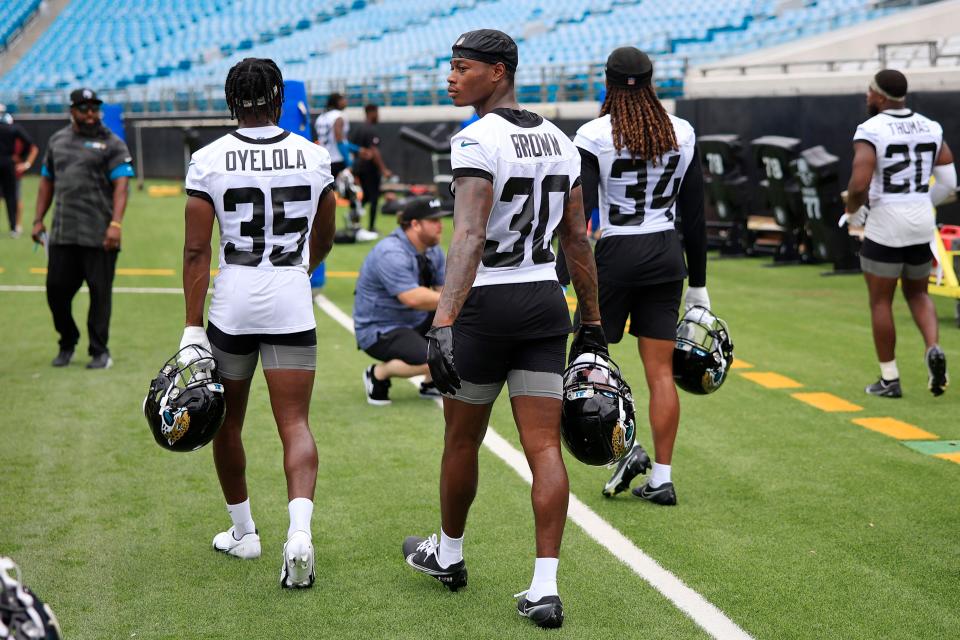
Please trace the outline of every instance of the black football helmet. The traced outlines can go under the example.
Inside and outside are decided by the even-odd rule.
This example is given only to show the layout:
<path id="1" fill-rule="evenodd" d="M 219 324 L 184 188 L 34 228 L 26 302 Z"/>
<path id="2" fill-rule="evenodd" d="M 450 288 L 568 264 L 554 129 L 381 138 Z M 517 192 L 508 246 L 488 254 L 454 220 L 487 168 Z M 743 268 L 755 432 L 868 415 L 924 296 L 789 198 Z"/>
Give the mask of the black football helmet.
<path id="1" fill-rule="evenodd" d="M 216 361 L 210 352 L 196 344 L 185 347 L 167 361 L 151 383 L 143 404 L 143 411 L 154 438 L 161 447 L 174 451 L 192 451 L 204 446 L 211 441 L 222 424 L 226 408 L 220 378 L 216 371 Z"/>
<path id="2" fill-rule="evenodd" d="M 684 313 L 678 324 L 676 341 L 673 356 L 673 364 L 674 378 L 677 386 L 691 393 L 703 395 L 713 393 L 723 384 L 727 377 L 733 360 L 733 343 L 726 323 L 703 306 L 694 306 Z"/>
<path id="3" fill-rule="evenodd" d="M 611 360 L 600 355 L 588 352 L 577 357 L 565 371 L 562 403 L 561 434 L 565 446 L 574 457 L 586 464 L 600 466 L 616 462 L 629 452 L 633 446 L 635 437 L 635 417 L 633 399 L 630 387 L 622 377 L 618 366 Z"/>
<path id="4" fill-rule="evenodd" d="M 23 584 L 19 569 L 12 559 L 7 557 L 0 557 L 0 640 L 61 640 L 61 632 L 58 621 L 51 608 L 27 587 Z"/>

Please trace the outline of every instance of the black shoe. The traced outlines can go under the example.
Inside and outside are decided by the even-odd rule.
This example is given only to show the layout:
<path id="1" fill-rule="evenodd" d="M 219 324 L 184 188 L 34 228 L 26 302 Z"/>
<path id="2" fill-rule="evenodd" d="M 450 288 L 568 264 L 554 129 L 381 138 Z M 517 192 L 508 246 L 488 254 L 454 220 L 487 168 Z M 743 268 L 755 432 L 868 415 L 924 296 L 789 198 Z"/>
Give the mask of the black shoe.
<path id="1" fill-rule="evenodd" d="M 86 366 L 87 369 L 106 369 L 112 367 L 113 363 L 109 353 L 105 352 L 93 357 L 91 361 Z"/>
<path id="2" fill-rule="evenodd" d="M 452 593 L 467 585 L 467 571 L 463 559 L 445 568 L 440 566 L 438 556 L 439 545 L 435 533 L 428 538 L 413 536 L 407 537 L 403 544 L 403 551 L 406 563 L 416 570 L 433 577 L 446 586 Z"/>
<path id="3" fill-rule="evenodd" d="M 939 396 L 943 394 L 949 380 L 946 371 L 946 358 L 944 353 L 940 347 L 936 345 L 928 350 L 926 354 L 926 363 L 928 370 L 928 388 L 934 396 Z"/>
<path id="4" fill-rule="evenodd" d="M 881 397 L 898 398 L 902 398 L 902 392 L 899 378 L 891 381 L 887 381 L 881 378 L 874 383 L 865 388 L 865 393 Z"/>
<path id="5" fill-rule="evenodd" d="M 75 352 L 72 350 L 61 349 L 56 357 L 52 360 L 51 365 L 54 367 L 64 367 L 68 365 L 71 361 Z"/>
<path id="6" fill-rule="evenodd" d="M 517 609 L 519 614 L 530 619 L 542 628 L 561 628 L 564 618 L 562 603 L 559 596 L 546 596 L 535 602 L 531 602 L 525 597 L 526 592 L 519 594 L 520 598 L 517 603 Z"/>
<path id="7" fill-rule="evenodd" d="M 632 491 L 633 495 L 639 498 L 659 505 L 668 506 L 673 506 L 677 504 L 677 500 L 673 482 L 668 482 L 663 484 L 656 488 L 650 487 L 648 482 Z"/>
<path id="8" fill-rule="evenodd" d="M 429 399 L 442 398 L 442 395 L 433 382 L 424 382 L 420 384 L 419 394 L 421 398 Z"/>
<path id="9" fill-rule="evenodd" d="M 374 373 L 375 365 L 371 365 L 363 372 L 362 376 L 367 402 L 372 405 L 380 406 L 392 404 L 389 398 L 389 390 L 391 383 L 389 379 L 382 381 L 375 378 Z"/>
<path id="10" fill-rule="evenodd" d="M 629 453 L 620 460 L 614 473 L 606 484 L 602 492 L 604 496 L 610 498 L 629 488 L 630 482 L 638 475 L 646 473 L 652 466 L 649 456 L 640 444 L 635 444 Z"/>

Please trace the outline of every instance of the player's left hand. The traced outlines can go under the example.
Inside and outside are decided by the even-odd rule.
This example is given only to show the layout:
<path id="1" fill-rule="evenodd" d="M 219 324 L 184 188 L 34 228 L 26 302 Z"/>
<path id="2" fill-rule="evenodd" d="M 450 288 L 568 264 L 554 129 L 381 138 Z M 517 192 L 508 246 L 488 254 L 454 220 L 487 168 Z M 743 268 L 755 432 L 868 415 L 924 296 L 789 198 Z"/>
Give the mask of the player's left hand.
<path id="1" fill-rule="evenodd" d="M 203 327 L 199 326 L 185 326 L 180 343 L 177 359 L 181 366 L 186 366 L 199 359 L 208 359 L 212 356 L 212 348 L 210 344 L 209 339 Z M 209 360 L 209 366 L 204 366 L 204 370 L 208 368 L 212 370 L 214 365 L 213 361 Z"/>
<path id="2" fill-rule="evenodd" d="M 441 393 L 452 394 L 461 387 L 461 380 L 454 363 L 452 326 L 432 327 L 425 335 L 427 342 L 427 359 L 433 383 Z"/>
<path id="3" fill-rule="evenodd" d="M 710 309 L 710 300 L 706 287 L 688 287 L 687 291 L 685 295 L 684 308 L 685 312 L 695 306 L 701 306 Z"/>
<path id="4" fill-rule="evenodd" d="M 113 251 L 119 249 L 121 238 L 121 230 L 118 226 L 110 225 L 107 229 L 103 242 L 103 248 L 108 251 Z"/>

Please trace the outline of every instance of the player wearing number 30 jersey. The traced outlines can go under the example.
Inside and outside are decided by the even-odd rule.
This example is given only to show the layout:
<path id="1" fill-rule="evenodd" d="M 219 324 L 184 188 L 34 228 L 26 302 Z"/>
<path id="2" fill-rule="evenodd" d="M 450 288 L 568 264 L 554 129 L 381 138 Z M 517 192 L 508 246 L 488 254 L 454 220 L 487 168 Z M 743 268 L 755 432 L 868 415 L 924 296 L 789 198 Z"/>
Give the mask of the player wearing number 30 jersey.
<path id="1" fill-rule="evenodd" d="M 686 305 L 710 306 L 706 286 L 706 233 L 703 212 L 703 183 L 693 128 L 685 121 L 667 114 L 652 88 L 653 64 L 647 55 L 632 46 L 613 50 L 606 63 L 607 96 L 600 117 L 581 126 L 574 141 L 581 151 L 584 206 L 590 212 L 599 199 L 602 236 L 596 247 L 600 311 L 607 340 L 620 342 L 629 316 L 630 333 L 636 337 L 650 392 L 650 420 L 655 448 L 655 461 L 650 482 L 634 491 L 634 495 L 658 504 L 677 504 L 670 468 L 679 419 L 679 402 L 673 378 L 672 360 L 681 295 L 687 271 L 676 226 L 679 214 L 690 270 Z M 631 479 L 649 467 L 649 458 L 638 443 L 619 465 L 603 492 L 609 498 L 629 487 Z"/>
<path id="2" fill-rule="evenodd" d="M 317 470 L 317 451 L 307 420 L 316 364 L 316 331 L 308 273 L 325 257 L 332 245 L 336 199 L 331 190 L 330 157 L 325 149 L 275 126 L 283 103 L 283 78 L 272 60 L 247 58 L 229 70 L 225 90 L 227 103 L 240 128 L 193 154 L 188 171 L 184 263 L 186 326 L 180 348 L 198 345 L 213 353 L 223 384 L 228 414 L 213 442 L 214 460 L 233 526 L 213 538 L 214 549 L 241 558 L 257 558 L 261 552 L 260 539 L 252 516 L 245 478 L 245 456 L 241 435 L 252 375 L 260 357 L 283 447 L 290 521 L 280 577 L 282 587 L 310 587 L 315 575 L 310 523 Z M 215 218 L 220 228 L 220 268 L 212 297 L 207 328 L 203 330 L 204 299 L 209 285 L 212 229 Z"/>

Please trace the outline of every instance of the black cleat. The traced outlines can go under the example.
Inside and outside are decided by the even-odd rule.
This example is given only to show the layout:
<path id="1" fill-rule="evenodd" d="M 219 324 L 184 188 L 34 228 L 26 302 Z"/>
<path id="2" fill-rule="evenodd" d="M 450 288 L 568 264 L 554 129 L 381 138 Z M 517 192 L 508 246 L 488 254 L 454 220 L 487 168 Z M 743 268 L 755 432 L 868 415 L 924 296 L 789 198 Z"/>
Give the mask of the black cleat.
<path id="1" fill-rule="evenodd" d="M 928 350 L 925 358 L 928 371 L 928 388 L 934 396 L 938 396 L 942 395 L 949 381 L 946 370 L 946 358 L 944 353 L 940 347 L 936 345 Z"/>
<path id="2" fill-rule="evenodd" d="M 61 349 L 56 357 L 52 360 L 51 365 L 54 367 L 64 367 L 68 365 L 71 361 L 75 352 L 72 350 Z"/>
<path id="3" fill-rule="evenodd" d="M 519 615 L 529 618 L 540 628 L 561 628 L 564 618 L 562 603 L 559 596 L 546 596 L 535 602 L 529 601 L 526 597 L 526 592 L 521 592 L 518 596 L 517 608 Z"/>
<path id="4" fill-rule="evenodd" d="M 677 504 L 677 500 L 673 482 L 668 482 L 663 484 L 656 488 L 650 487 L 648 482 L 632 491 L 633 495 L 641 499 L 663 506 L 673 506 Z"/>
<path id="5" fill-rule="evenodd" d="M 375 365 L 371 365 L 363 372 L 362 376 L 367 402 L 372 405 L 377 406 L 383 406 L 391 404 L 389 396 L 389 391 L 391 384 L 391 380 L 380 380 L 375 377 L 374 373 Z"/>
<path id="6" fill-rule="evenodd" d="M 110 357 L 109 353 L 105 352 L 93 357 L 91 361 L 86 366 L 87 369 L 107 369 L 113 366 L 113 362 Z"/>
<path id="7" fill-rule="evenodd" d="M 453 593 L 467 585 L 467 571 L 463 559 L 445 568 L 440 566 L 438 556 L 439 545 L 435 533 L 428 538 L 416 536 L 410 536 L 405 539 L 403 545 L 403 551 L 406 563 L 416 570 L 437 579 Z"/>
<path id="8" fill-rule="evenodd" d="M 432 382 L 421 382 L 419 389 L 419 394 L 421 398 L 428 399 L 442 398 L 443 397 L 441 393 L 437 388 L 435 384 Z"/>
<path id="9" fill-rule="evenodd" d="M 646 473 L 652 466 L 649 456 L 640 444 L 635 444 L 631 451 L 618 462 L 615 472 L 605 486 L 602 492 L 604 496 L 610 498 L 628 489 L 631 482 L 636 476 Z"/>
<path id="10" fill-rule="evenodd" d="M 899 378 L 891 381 L 887 381 L 881 378 L 864 389 L 867 394 L 883 397 L 894 398 L 902 398 L 902 392 Z"/>

